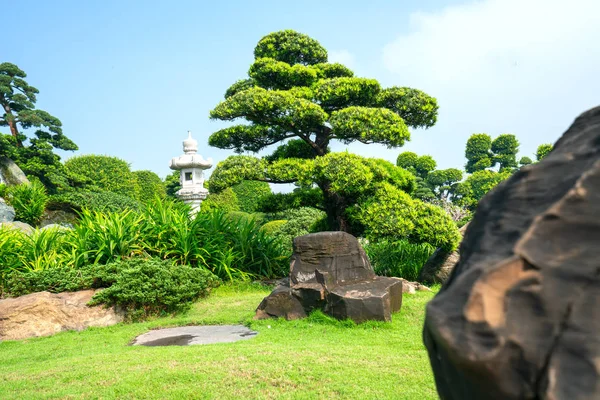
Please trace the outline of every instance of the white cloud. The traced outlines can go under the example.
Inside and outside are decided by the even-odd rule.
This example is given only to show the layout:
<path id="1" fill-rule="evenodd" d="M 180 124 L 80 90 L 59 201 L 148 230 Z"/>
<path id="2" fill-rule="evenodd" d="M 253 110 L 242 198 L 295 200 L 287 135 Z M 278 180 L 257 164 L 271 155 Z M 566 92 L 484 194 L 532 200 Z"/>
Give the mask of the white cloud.
<path id="1" fill-rule="evenodd" d="M 600 0 L 487 0 L 449 7 L 437 12 L 412 14 L 409 19 L 409 32 L 397 38 L 383 48 L 383 60 L 385 67 L 394 74 L 393 83 L 418 87 L 437 97 L 440 104 L 439 124 L 431 131 L 436 132 L 436 145 L 459 154 L 459 158 L 448 163 L 465 162 L 461 157 L 465 140 L 472 133 L 486 131 L 494 136 L 505 132 L 516 133 L 522 144 L 521 148 L 528 153 L 539 143 L 555 141 L 577 115 L 587 109 L 600 104 L 600 80 L 597 75 L 600 67 Z M 444 142 L 441 138 L 453 136 L 453 141 Z M 458 146 L 454 143 L 458 136 L 461 140 Z"/>
<path id="2" fill-rule="evenodd" d="M 328 51 L 328 61 L 332 63 L 340 63 L 346 66 L 351 69 L 355 69 L 355 56 L 347 50 Z"/>

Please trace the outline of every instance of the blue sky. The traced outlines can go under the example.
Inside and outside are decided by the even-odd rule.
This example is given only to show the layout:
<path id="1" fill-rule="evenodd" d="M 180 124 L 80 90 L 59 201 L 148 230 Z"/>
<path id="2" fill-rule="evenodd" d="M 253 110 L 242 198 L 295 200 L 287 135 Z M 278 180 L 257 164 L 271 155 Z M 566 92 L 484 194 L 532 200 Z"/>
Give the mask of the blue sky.
<path id="1" fill-rule="evenodd" d="M 38 106 L 61 119 L 66 134 L 81 147 L 77 154 L 107 154 L 127 160 L 134 170 L 149 169 L 163 177 L 169 173 L 168 161 L 182 152 L 181 143 L 191 129 L 205 158 L 212 157 L 216 164 L 233 152 L 208 147 L 207 137 L 225 124 L 209 120 L 208 113 L 221 99 L 230 83 L 245 77 L 253 58 L 254 45 L 266 34 L 283 29 L 294 29 L 312 36 L 329 50 L 331 60 L 345 63 L 360 76 L 378 79 L 384 86 L 409 86 L 419 88 L 438 98 L 440 106 L 439 123 L 430 130 L 413 130 L 411 140 L 403 148 L 390 150 L 378 145 L 350 145 L 349 150 L 365 156 L 378 156 L 392 161 L 405 149 L 434 156 L 441 168 L 464 166 L 464 142 L 473 133 L 515 133 L 521 143 L 521 155 L 532 156 L 538 144 L 555 141 L 578 114 L 600 103 L 600 46 L 600 1 L 582 0 L 384 1 L 228 1 L 214 2 L 192 1 L 101 1 L 20 1 L 11 3 L 10 17 L 2 19 L 3 31 L 15 33 L 2 44 L 0 62 L 13 62 L 28 74 L 28 82 L 39 89 Z M 333 150 L 346 149 L 340 143 Z M 65 159 L 74 153 L 61 153 Z"/>

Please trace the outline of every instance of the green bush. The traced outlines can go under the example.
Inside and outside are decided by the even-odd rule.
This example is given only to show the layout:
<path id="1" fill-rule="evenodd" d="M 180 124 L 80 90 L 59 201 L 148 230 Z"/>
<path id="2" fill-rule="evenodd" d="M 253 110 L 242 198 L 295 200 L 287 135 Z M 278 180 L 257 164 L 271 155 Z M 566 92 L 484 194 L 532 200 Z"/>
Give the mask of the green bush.
<path id="1" fill-rule="evenodd" d="M 296 209 L 292 209 L 282 212 L 272 214 L 271 217 L 274 221 L 281 220 L 286 220 L 285 224 L 280 224 L 279 229 L 267 228 L 272 230 L 271 235 L 276 238 L 287 247 L 288 250 L 291 254 L 293 240 L 295 237 L 305 235 L 311 233 L 327 230 L 326 214 L 323 211 L 308 207 L 304 207 Z"/>
<path id="2" fill-rule="evenodd" d="M 289 221 L 285 220 L 273 220 L 263 225 L 261 228 L 266 234 L 270 235 L 274 235 L 280 231 L 282 226 L 286 224 Z"/>
<path id="3" fill-rule="evenodd" d="M 181 172 L 176 170 L 171 173 L 165 178 L 164 183 L 167 197 L 176 198 L 176 192 L 181 189 L 180 176 Z"/>
<path id="4" fill-rule="evenodd" d="M 205 200 L 201 203 L 201 212 L 206 213 L 217 211 L 221 211 L 227 213 L 235 211 L 240 211 L 240 209 L 237 196 L 236 195 L 232 188 L 227 188 L 217 193 L 210 193 Z"/>
<path id="5" fill-rule="evenodd" d="M 76 211 L 87 209 L 94 212 L 119 212 L 127 210 L 139 211 L 142 207 L 141 203 L 130 197 L 111 192 L 105 191 L 75 190 L 51 196 L 47 207 L 55 209 L 66 209 Z"/>
<path id="6" fill-rule="evenodd" d="M 165 184 L 157 174 L 148 170 L 142 170 L 138 171 L 132 171 L 135 178 L 138 189 L 138 195 L 137 199 L 144 204 L 154 200 L 155 197 L 162 199 L 166 197 L 166 189 Z"/>
<path id="7" fill-rule="evenodd" d="M 245 180 L 238 184 L 231 187 L 236 196 L 240 211 L 251 213 L 258 211 L 259 204 L 262 198 L 271 194 L 271 190 L 268 183 L 259 181 L 249 181 Z"/>
<path id="8" fill-rule="evenodd" d="M 67 291 L 75 291 L 93 288 L 105 288 L 93 297 L 90 305 L 104 304 L 110 306 L 117 306 L 126 311 L 128 318 L 135 319 L 163 313 L 172 313 L 188 309 L 195 300 L 207 294 L 210 289 L 218 285 L 219 279 L 205 269 L 175 264 L 168 260 L 132 258 L 104 265 L 88 265 L 82 268 L 72 268 L 65 266 L 59 266 L 45 270 L 17 271 L 10 272 L 6 281 L 5 289 L 8 294 L 16 296 L 42 291 L 48 291 L 56 293 Z"/>
<path id="9" fill-rule="evenodd" d="M 133 199 L 138 199 L 138 188 L 137 181 L 127 162 L 116 157 L 100 155 L 83 155 L 68 159 L 64 164 L 67 172 L 78 180 L 84 189 L 88 189 L 94 191 L 106 191 L 115 193 L 129 197 Z"/>
<path id="10" fill-rule="evenodd" d="M 398 277 L 413 281 L 417 280 L 419 274 L 422 267 L 435 250 L 434 247 L 426 243 L 416 244 L 403 240 L 396 241 L 392 240 L 381 240 L 374 242 L 368 242 L 363 243 L 363 247 L 377 275 L 386 276 Z"/>
<path id="11" fill-rule="evenodd" d="M 135 320 L 154 315 L 184 311 L 190 308 L 194 301 L 208 294 L 211 288 L 216 287 L 220 280 L 204 268 L 194 268 L 183 265 L 174 265 L 171 261 L 155 259 L 139 259 L 135 258 L 121 261 L 112 266 L 117 272 L 112 285 L 96 294 L 91 300 L 90 305 L 102 304 L 120 307 L 126 311 L 128 318 Z"/>
<path id="12" fill-rule="evenodd" d="M 386 238 L 394 240 L 407 239 L 414 243 L 428 243 L 436 247 L 442 247 L 448 249 L 455 249 L 460 241 L 460 234 L 456 225 L 445 211 L 439 207 L 412 198 L 406 193 L 389 184 L 383 184 L 377 192 L 349 213 L 354 223 L 362 225 L 367 238 L 374 241 Z"/>
<path id="13" fill-rule="evenodd" d="M 46 291 L 53 293 L 57 293 L 89 289 L 93 287 L 94 279 L 90 273 L 90 267 L 83 269 L 78 269 L 63 265 L 39 270 L 30 270 L 20 271 L 14 270 L 7 273 L 4 291 L 8 294 L 15 297 L 37 292 Z"/>
<path id="14" fill-rule="evenodd" d="M 297 188 L 289 193 L 275 193 L 262 197 L 257 207 L 263 212 L 268 213 L 272 213 L 303 207 L 317 207 L 322 205 L 323 201 L 323 192 L 318 188 Z"/>
<path id="15" fill-rule="evenodd" d="M 7 189 L 7 201 L 15 210 L 15 219 L 29 224 L 33 226 L 37 226 L 41 219 L 47 203 L 48 199 L 45 188 L 42 184 L 37 181 L 31 183 L 12 186 Z"/>

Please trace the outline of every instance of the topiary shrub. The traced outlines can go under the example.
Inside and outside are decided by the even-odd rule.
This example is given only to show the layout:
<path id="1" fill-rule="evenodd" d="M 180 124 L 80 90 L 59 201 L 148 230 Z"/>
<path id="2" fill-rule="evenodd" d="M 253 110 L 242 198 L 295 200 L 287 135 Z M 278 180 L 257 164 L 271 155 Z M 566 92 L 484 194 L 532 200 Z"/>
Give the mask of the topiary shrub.
<path id="1" fill-rule="evenodd" d="M 240 211 L 238 200 L 236 195 L 232 188 L 227 188 L 217 193 L 210 193 L 205 200 L 201 203 L 201 212 L 205 212 L 210 213 L 218 210 L 227 213 L 235 211 Z"/>
<path id="2" fill-rule="evenodd" d="M 295 208 L 306 207 L 315 207 L 322 206 L 323 202 L 323 192 L 318 188 L 297 188 L 289 193 L 272 193 L 261 198 L 259 203 L 257 206 L 260 211 L 267 213 L 273 213 Z"/>
<path id="3" fill-rule="evenodd" d="M 261 228 L 261 230 L 265 232 L 267 234 L 272 236 L 279 232 L 282 226 L 286 224 L 289 221 L 285 220 L 274 220 L 264 224 Z"/>
<path id="4" fill-rule="evenodd" d="M 268 183 L 259 181 L 251 181 L 245 180 L 231 188 L 236 195 L 240 211 L 251 213 L 255 212 L 259 210 L 259 205 L 263 197 L 267 196 L 271 194 L 271 189 Z"/>
<path id="5" fill-rule="evenodd" d="M 130 197 L 107 191 L 75 190 L 51 196 L 48 203 L 48 208 L 56 210 L 57 209 L 79 211 L 86 209 L 97 212 L 119 212 L 127 210 L 131 210 L 136 211 L 140 210 L 142 206 L 140 202 Z"/>
<path id="6" fill-rule="evenodd" d="M 68 159 L 64 164 L 67 172 L 77 180 L 82 187 L 96 191 L 107 191 L 130 197 L 134 199 L 138 198 L 138 188 L 137 181 L 127 162 L 116 157 L 100 155 L 83 155 Z"/>
<path id="7" fill-rule="evenodd" d="M 137 199 L 141 202 L 145 204 L 151 201 L 156 197 L 162 199 L 166 197 L 166 189 L 165 184 L 157 174 L 148 170 L 142 170 L 138 171 L 133 171 L 133 176 L 135 177 L 138 193 Z"/>
<path id="8" fill-rule="evenodd" d="M 385 183 L 381 185 L 374 195 L 365 200 L 357 207 L 353 208 L 349 214 L 354 223 L 363 226 L 366 237 L 370 240 L 377 240 L 385 238 L 398 240 L 407 239 L 414 243 L 428 243 L 436 247 L 440 247 L 451 250 L 457 247 L 460 240 L 460 234 L 456 225 L 444 210 L 436 206 L 411 198 L 408 194 L 389 184 Z"/>
<path id="9" fill-rule="evenodd" d="M 48 199 L 45 188 L 38 180 L 31 183 L 12 186 L 7 189 L 7 202 L 15 209 L 15 219 L 33 226 L 37 226 L 42 218 Z"/>

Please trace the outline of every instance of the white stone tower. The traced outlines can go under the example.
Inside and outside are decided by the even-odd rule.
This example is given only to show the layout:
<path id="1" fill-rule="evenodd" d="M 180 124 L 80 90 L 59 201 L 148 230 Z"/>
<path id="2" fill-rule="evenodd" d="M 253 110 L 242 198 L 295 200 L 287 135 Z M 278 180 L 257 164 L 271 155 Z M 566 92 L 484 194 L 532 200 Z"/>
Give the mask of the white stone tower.
<path id="1" fill-rule="evenodd" d="M 212 167 L 212 158 L 204 160 L 201 155 L 197 154 L 198 146 L 198 142 L 192 138 L 190 130 L 188 132 L 188 138 L 183 141 L 183 146 L 184 154 L 178 157 L 172 158 L 170 165 L 171 170 L 180 170 L 180 179 L 181 189 L 176 193 L 179 198 L 186 203 L 191 205 L 193 214 L 195 214 L 200 210 L 201 202 L 208 196 L 208 190 L 203 187 L 204 179 L 203 171 Z"/>

